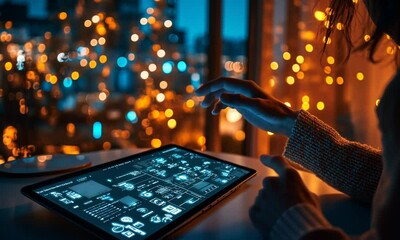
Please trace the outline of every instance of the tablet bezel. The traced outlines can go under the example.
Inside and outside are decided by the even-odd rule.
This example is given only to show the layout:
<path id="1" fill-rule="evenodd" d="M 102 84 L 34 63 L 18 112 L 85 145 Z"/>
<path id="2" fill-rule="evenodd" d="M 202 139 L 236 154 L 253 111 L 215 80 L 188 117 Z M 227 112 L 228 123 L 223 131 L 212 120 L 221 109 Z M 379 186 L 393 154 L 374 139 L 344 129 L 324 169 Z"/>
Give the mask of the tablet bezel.
<path id="1" fill-rule="evenodd" d="M 145 151 L 125 157 L 77 171 L 59 176 L 26 186 L 21 189 L 21 193 L 32 200 L 49 209 L 68 220 L 80 226 L 101 238 L 113 239 L 117 239 L 116 237 L 92 223 L 65 209 L 42 196 L 35 192 L 36 189 L 42 188 L 55 183 L 66 180 L 68 178 L 72 178 L 95 171 L 138 158 L 174 148 L 178 148 L 208 158 L 234 166 L 250 172 L 228 185 L 215 195 L 210 197 L 205 201 L 177 218 L 151 235 L 147 236 L 146 239 L 162 238 L 177 230 L 177 229 L 195 218 L 203 212 L 215 204 L 216 202 L 225 197 L 235 190 L 248 180 L 256 175 L 256 170 L 233 163 L 216 157 L 173 144 L 169 144 L 158 148 Z"/>

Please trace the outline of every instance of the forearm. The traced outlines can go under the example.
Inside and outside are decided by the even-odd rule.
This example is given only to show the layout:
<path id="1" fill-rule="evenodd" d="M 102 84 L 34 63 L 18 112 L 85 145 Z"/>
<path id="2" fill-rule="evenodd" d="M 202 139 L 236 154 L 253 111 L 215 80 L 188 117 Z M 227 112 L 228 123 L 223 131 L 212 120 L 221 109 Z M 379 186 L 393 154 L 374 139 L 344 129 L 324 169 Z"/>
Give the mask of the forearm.
<path id="1" fill-rule="evenodd" d="M 379 180 L 382 170 L 382 161 L 381 152 L 371 147 L 354 142 L 349 141 L 343 138 L 332 128 L 307 112 L 301 111 L 298 115 L 295 125 L 287 143 L 284 154 L 288 158 L 314 173 L 323 180 L 332 186 L 356 199 L 366 202 L 371 202 Z"/>

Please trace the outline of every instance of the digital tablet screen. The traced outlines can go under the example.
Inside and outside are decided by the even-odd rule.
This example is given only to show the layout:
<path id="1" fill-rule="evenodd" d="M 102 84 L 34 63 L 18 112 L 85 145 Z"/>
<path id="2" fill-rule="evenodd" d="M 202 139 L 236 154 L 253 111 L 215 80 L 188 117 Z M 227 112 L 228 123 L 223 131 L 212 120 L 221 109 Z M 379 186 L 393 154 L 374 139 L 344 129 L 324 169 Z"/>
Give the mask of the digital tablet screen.
<path id="1" fill-rule="evenodd" d="M 85 227 L 101 237 L 123 239 L 136 239 L 159 238 L 185 222 L 208 207 L 214 202 L 225 195 L 255 174 L 254 170 L 237 165 L 200 153 L 174 145 L 167 146 L 135 155 L 46 181 L 23 188 L 22 192 L 29 197 L 43 205 L 61 214 L 71 220 Z"/>

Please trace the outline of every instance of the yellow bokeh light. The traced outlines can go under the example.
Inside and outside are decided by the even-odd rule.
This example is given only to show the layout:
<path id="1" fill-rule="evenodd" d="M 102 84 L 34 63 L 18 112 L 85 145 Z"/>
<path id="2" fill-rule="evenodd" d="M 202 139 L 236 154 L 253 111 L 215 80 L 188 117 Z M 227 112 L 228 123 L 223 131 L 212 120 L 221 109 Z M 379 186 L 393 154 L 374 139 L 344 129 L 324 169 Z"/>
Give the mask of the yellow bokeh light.
<path id="1" fill-rule="evenodd" d="M 87 20 L 84 22 L 84 26 L 88 28 L 92 25 L 92 22 L 90 20 Z"/>
<path id="2" fill-rule="evenodd" d="M 92 39 L 91 38 L 90 45 L 94 47 L 95 45 L 96 47 L 98 43 L 97 39 Z"/>
<path id="3" fill-rule="evenodd" d="M 165 113 L 164 113 L 167 118 L 171 118 L 172 117 L 174 113 L 173 110 L 168 108 L 168 109 L 165 110 Z"/>
<path id="4" fill-rule="evenodd" d="M 331 65 L 332 65 L 336 62 L 335 61 L 334 57 L 330 56 L 328 57 L 327 58 L 327 63 Z"/>
<path id="5" fill-rule="evenodd" d="M 344 83 L 344 78 L 342 77 L 337 77 L 336 81 L 338 85 L 343 85 Z"/>
<path id="6" fill-rule="evenodd" d="M 315 19 L 317 19 L 319 21 L 325 21 L 327 17 L 326 13 L 322 11 L 315 11 L 314 14 Z"/>
<path id="7" fill-rule="evenodd" d="M 310 101 L 310 97 L 308 95 L 304 95 L 302 98 L 302 102 L 309 102 Z"/>
<path id="8" fill-rule="evenodd" d="M 388 46 L 386 49 L 387 54 L 392 55 L 394 55 L 396 50 L 395 51 L 395 47 L 391 46 Z"/>
<path id="9" fill-rule="evenodd" d="M 302 105 L 302 109 L 306 111 L 309 110 L 310 106 L 311 105 L 307 102 L 303 102 Z"/>
<path id="10" fill-rule="evenodd" d="M 267 131 L 267 133 L 269 136 L 273 136 L 275 134 L 273 132 Z"/>
<path id="11" fill-rule="evenodd" d="M 309 44 L 308 43 L 305 47 L 305 50 L 310 53 L 313 52 L 314 48 L 313 45 Z"/>
<path id="12" fill-rule="evenodd" d="M 103 24 L 98 24 L 96 27 L 96 29 L 97 33 L 101 36 L 105 36 L 107 34 L 107 30 Z"/>
<path id="13" fill-rule="evenodd" d="M 68 16 L 66 12 L 60 12 L 58 15 L 59 19 L 61 20 L 65 20 L 67 17 Z"/>
<path id="14" fill-rule="evenodd" d="M 379 106 L 380 100 L 381 99 L 377 99 L 375 102 L 375 105 L 378 106 Z"/>
<path id="15" fill-rule="evenodd" d="M 100 37 L 98 40 L 99 45 L 104 45 L 106 43 L 106 39 L 104 37 Z"/>
<path id="16" fill-rule="evenodd" d="M 103 64 L 107 62 L 107 56 L 105 55 L 101 55 L 99 58 L 99 62 Z"/>
<path id="17" fill-rule="evenodd" d="M 152 23 L 153 25 L 156 21 L 155 17 L 152 16 L 148 18 L 148 23 L 152 25 Z"/>
<path id="18" fill-rule="evenodd" d="M 160 111 L 156 110 L 154 110 L 150 113 L 149 114 L 149 118 L 156 119 L 160 117 Z"/>
<path id="19" fill-rule="evenodd" d="M 332 85 L 334 81 L 333 77 L 329 76 L 328 75 L 325 79 L 325 81 L 328 85 Z"/>
<path id="20" fill-rule="evenodd" d="M 185 102 L 187 103 L 185 103 L 188 108 L 192 108 L 196 105 L 195 104 L 194 100 L 190 99 Z"/>
<path id="21" fill-rule="evenodd" d="M 300 71 L 300 65 L 298 64 L 293 64 L 292 67 L 293 72 L 297 73 L 298 72 Z"/>
<path id="22" fill-rule="evenodd" d="M 364 80 L 364 74 L 362 72 L 358 72 L 356 75 L 357 80 L 361 81 Z"/>
<path id="23" fill-rule="evenodd" d="M 276 82 L 274 78 L 271 78 L 269 81 L 269 85 L 272 87 L 274 87 L 276 84 Z"/>
<path id="24" fill-rule="evenodd" d="M 291 58 L 291 54 L 288 52 L 284 52 L 283 55 L 282 54 L 284 60 L 290 60 Z"/>
<path id="25" fill-rule="evenodd" d="M 94 60 L 91 60 L 89 63 L 89 68 L 93 69 L 96 68 L 97 64 L 98 63 Z"/>
<path id="26" fill-rule="evenodd" d="M 344 26 L 342 23 L 338 23 L 337 22 L 336 27 L 338 30 L 343 30 Z"/>
<path id="27" fill-rule="evenodd" d="M 160 139 L 156 138 L 155 138 L 151 140 L 151 145 L 153 148 L 157 148 L 161 147 L 162 143 Z"/>
<path id="28" fill-rule="evenodd" d="M 175 119 L 169 119 L 167 123 L 167 124 L 170 129 L 174 129 L 177 125 L 177 123 Z"/>
<path id="29" fill-rule="evenodd" d="M 317 103 L 317 109 L 321 111 L 324 110 L 325 106 L 324 102 L 320 101 Z"/>
<path id="30" fill-rule="evenodd" d="M 200 136 L 197 140 L 198 145 L 202 146 L 206 144 L 206 140 L 205 136 Z"/>
<path id="31" fill-rule="evenodd" d="M 277 62 L 273 61 L 272 63 L 271 61 L 270 68 L 273 70 L 277 70 L 279 68 L 279 64 Z"/>
<path id="32" fill-rule="evenodd" d="M 76 71 L 75 71 L 71 73 L 71 77 L 73 80 L 77 80 L 79 77 L 80 76 L 78 72 Z"/>
<path id="33" fill-rule="evenodd" d="M 322 40 L 324 44 L 325 43 L 328 45 L 330 45 L 332 41 L 330 37 L 326 38 L 325 35 Z"/>
<path id="34" fill-rule="evenodd" d="M 11 62 L 6 62 L 4 66 L 6 71 L 10 71 L 11 70 L 13 66 Z"/>
<path id="35" fill-rule="evenodd" d="M 289 75 L 286 79 L 287 84 L 292 85 L 296 82 L 295 81 L 294 77 L 290 76 Z"/>
<path id="36" fill-rule="evenodd" d="M 371 36 L 367 34 L 367 35 L 364 36 L 364 40 L 365 42 L 369 42 L 371 38 Z"/>
<path id="37" fill-rule="evenodd" d="M 52 84 L 56 84 L 58 80 L 57 76 L 55 75 L 51 75 L 50 78 L 50 83 Z"/>
<path id="38" fill-rule="evenodd" d="M 305 60 L 303 56 L 301 55 L 300 55 L 296 57 L 296 62 L 299 64 L 303 64 Z"/>

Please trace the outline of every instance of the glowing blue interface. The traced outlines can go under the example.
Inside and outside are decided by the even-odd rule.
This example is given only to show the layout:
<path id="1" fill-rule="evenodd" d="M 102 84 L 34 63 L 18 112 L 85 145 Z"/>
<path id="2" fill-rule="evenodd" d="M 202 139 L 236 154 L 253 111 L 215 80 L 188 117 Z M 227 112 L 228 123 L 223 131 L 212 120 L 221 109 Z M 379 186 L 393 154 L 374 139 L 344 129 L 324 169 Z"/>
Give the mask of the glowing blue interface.
<path id="1" fill-rule="evenodd" d="M 175 147 L 161 152 L 134 158 L 112 166 L 72 178 L 35 190 L 35 192 L 56 204 L 99 227 L 120 239 L 144 239 L 176 219 L 183 214 L 219 192 L 226 186 L 249 173 L 247 170 Z"/>

